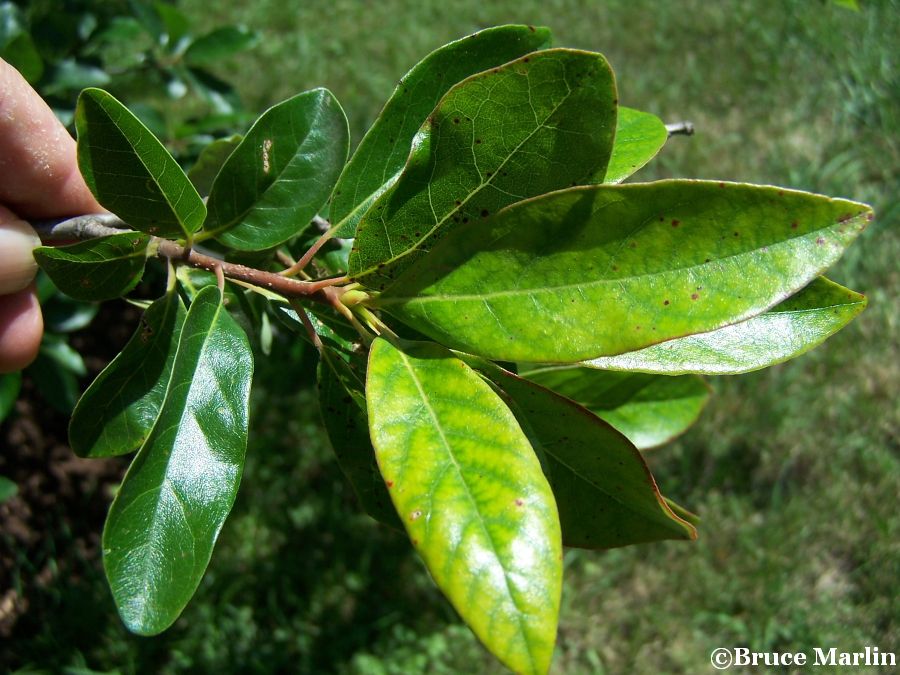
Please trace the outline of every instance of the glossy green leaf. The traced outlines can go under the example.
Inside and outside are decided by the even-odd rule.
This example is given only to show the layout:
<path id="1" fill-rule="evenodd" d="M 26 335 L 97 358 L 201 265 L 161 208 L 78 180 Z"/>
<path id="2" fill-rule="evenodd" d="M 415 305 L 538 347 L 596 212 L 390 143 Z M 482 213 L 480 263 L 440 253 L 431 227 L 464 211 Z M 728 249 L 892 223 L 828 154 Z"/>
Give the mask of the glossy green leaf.
<path id="1" fill-rule="evenodd" d="M 226 138 L 218 139 L 206 146 L 200 153 L 195 163 L 188 172 L 188 177 L 201 196 L 208 196 L 215 179 L 225 162 L 243 138 L 241 135 L 236 134 Z"/>
<path id="2" fill-rule="evenodd" d="M 234 501 L 242 473 L 247 437 L 249 389 L 254 365 L 247 338 L 224 309 L 218 288 L 205 288 L 196 296 L 185 319 L 172 372 L 160 414 L 149 436 L 132 463 L 110 509 L 103 535 L 104 566 L 121 619 L 131 631 L 145 635 L 157 634 L 172 624 L 191 598 L 207 566 L 216 539 Z"/>
<path id="3" fill-rule="evenodd" d="M 14 372 L 12 373 L 0 374 L 0 422 L 2 422 L 11 412 L 18 397 L 21 385 L 21 372 Z"/>
<path id="4" fill-rule="evenodd" d="M 357 226 L 356 251 L 350 253 L 350 276 L 369 287 L 380 290 L 449 232 L 466 223 L 483 222 L 487 216 L 516 201 L 573 185 L 602 181 L 612 147 L 616 116 L 616 91 L 613 75 L 605 59 L 599 54 L 563 49 L 539 51 L 454 85 L 417 133 L 407 164 L 395 185 L 378 199 Z"/>
<path id="5" fill-rule="evenodd" d="M 594 359 L 583 364 L 595 368 L 673 375 L 691 373 L 718 375 L 730 375 L 750 372 L 792 359 L 807 352 L 841 329 L 866 308 L 866 297 L 820 276 L 804 289 L 766 312 L 741 322 L 713 331 L 670 340 L 635 351 Z"/>
<path id="6" fill-rule="evenodd" d="M 279 244 L 300 232 L 325 203 L 346 160 L 349 150 L 349 132 L 346 117 L 334 96 L 327 89 L 316 89 L 300 94 L 269 109 L 257 121 L 224 163 L 212 186 L 207 206 L 209 215 L 203 229 L 230 247 L 242 250 L 262 250 Z"/>
<path id="7" fill-rule="evenodd" d="M 194 40 L 188 47 L 184 54 L 184 60 L 191 65 L 215 64 L 239 52 L 252 46 L 257 40 L 256 34 L 244 28 L 236 26 L 226 26 L 214 30 Z"/>
<path id="8" fill-rule="evenodd" d="M 654 115 L 619 105 L 615 140 L 603 183 L 619 183 L 637 171 L 651 160 L 665 144 L 669 136 L 664 123 Z"/>
<path id="9" fill-rule="evenodd" d="M 553 496 L 532 448 L 507 406 L 475 372 L 443 348 L 431 343 L 407 343 L 402 350 L 379 337 L 371 347 L 367 383 L 367 399 L 371 435 L 381 473 L 409 535 L 438 586 L 487 648 L 512 670 L 522 673 L 545 673 L 549 666 L 555 638 L 561 589 L 562 566 L 559 521 Z"/>
<path id="10" fill-rule="evenodd" d="M 563 543 L 567 546 L 587 548 L 608 548 L 669 539 L 693 539 L 697 536 L 694 528 L 674 513 L 660 492 L 640 453 L 624 435 L 580 405 L 550 390 L 483 361 L 480 368 L 511 399 L 510 406 L 537 451 L 556 498 L 562 527 Z"/>
<path id="11" fill-rule="evenodd" d="M 81 457 L 100 457 L 121 455 L 138 449 L 145 441 L 157 418 L 165 397 L 186 311 L 177 293 L 170 292 L 155 302 L 146 310 L 136 331 L 126 346 L 98 376 L 78 401 L 69 423 L 69 442 L 74 452 Z"/>
<path id="12" fill-rule="evenodd" d="M 374 519 L 389 526 L 402 530 L 402 526 L 378 467 L 370 438 L 365 395 L 365 357 L 339 353 L 326 346 L 322 352 L 318 367 L 318 386 L 320 405 L 325 427 L 340 466 L 355 492 L 363 509 Z"/>
<path id="13" fill-rule="evenodd" d="M 182 237 L 194 232 L 202 225 L 206 212 L 203 201 L 178 164 L 150 131 L 114 97 L 101 89 L 87 89 L 79 96 L 75 120 L 78 133 L 78 163 L 85 180 L 98 202 L 137 230 L 162 237 Z"/>
<path id="14" fill-rule="evenodd" d="M 656 447 L 670 441 L 687 430 L 696 421 L 709 398 L 710 389 L 701 377 L 690 375 L 676 377 L 638 373 L 622 373 L 577 367 L 573 368 L 549 368 L 521 372 L 522 376 L 580 404 L 613 426 L 624 435 L 640 450 Z"/>
<path id="15" fill-rule="evenodd" d="M 110 300 L 124 295 L 135 287 L 142 277 L 147 256 L 147 249 L 150 239 L 147 235 L 135 232 L 124 232 L 119 234 L 84 241 L 61 247 L 38 247 L 33 252 L 36 261 L 61 291 L 78 300 Z"/>
<path id="16" fill-rule="evenodd" d="M 401 170 L 408 157 L 414 136 L 443 95 L 455 84 L 472 75 L 498 66 L 529 53 L 549 46 L 551 37 L 548 29 L 517 25 L 509 25 L 485 29 L 437 49 L 411 69 L 401 80 L 378 117 L 365 136 L 341 175 L 333 196 L 330 213 L 333 223 L 343 223 L 336 236 L 353 238 L 357 222 L 371 203 L 373 195 L 377 194 L 390 179 Z"/>
<path id="17" fill-rule="evenodd" d="M 869 206 L 848 201 L 770 187 L 703 181 L 671 180 L 645 184 L 602 185 L 566 190 L 515 205 L 487 221 L 455 230 L 384 293 L 376 304 L 423 333 L 447 346 L 496 360 L 565 363 L 631 351 L 669 339 L 714 330 L 757 315 L 802 288 L 838 259 L 871 218 Z"/>

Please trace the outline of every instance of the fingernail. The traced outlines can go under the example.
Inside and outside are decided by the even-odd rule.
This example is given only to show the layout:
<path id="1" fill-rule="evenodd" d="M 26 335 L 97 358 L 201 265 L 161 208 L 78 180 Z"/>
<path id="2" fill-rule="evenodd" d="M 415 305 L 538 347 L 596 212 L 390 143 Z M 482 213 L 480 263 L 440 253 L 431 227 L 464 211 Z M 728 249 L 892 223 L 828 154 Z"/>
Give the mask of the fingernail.
<path id="1" fill-rule="evenodd" d="M 37 265 L 31 252 L 34 248 L 41 245 L 39 237 L 29 224 L 21 220 L 16 219 L 0 223 L 0 295 L 14 293 L 23 289 L 32 281 L 37 271 Z"/>

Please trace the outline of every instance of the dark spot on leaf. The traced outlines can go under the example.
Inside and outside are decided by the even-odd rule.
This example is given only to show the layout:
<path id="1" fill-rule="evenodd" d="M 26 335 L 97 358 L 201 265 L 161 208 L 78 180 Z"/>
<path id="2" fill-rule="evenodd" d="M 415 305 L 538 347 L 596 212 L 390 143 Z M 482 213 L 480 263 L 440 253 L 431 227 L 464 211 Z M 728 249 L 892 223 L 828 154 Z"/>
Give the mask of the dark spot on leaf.
<path id="1" fill-rule="evenodd" d="M 459 118 L 454 118 L 453 123 L 455 124 L 459 124 L 460 122 Z"/>
<path id="2" fill-rule="evenodd" d="M 798 227 L 798 223 L 797 221 L 793 221 L 790 226 L 792 230 L 793 229 L 797 229 Z"/>
<path id="3" fill-rule="evenodd" d="M 485 218 L 488 217 L 489 213 L 490 212 L 486 209 L 482 209 L 481 213 L 481 217 Z"/>
<path id="4" fill-rule="evenodd" d="M 818 237 L 816 240 L 816 244 L 818 245 L 822 245 L 826 243 L 826 241 L 824 237 Z"/>
<path id="5" fill-rule="evenodd" d="M 617 265 L 613 265 L 611 269 L 614 271 L 618 271 L 618 269 L 619 269 Z"/>
<path id="6" fill-rule="evenodd" d="M 387 480 L 386 483 L 387 488 L 389 489 L 393 487 L 394 485 L 394 481 L 390 480 Z"/>
<path id="7" fill-rule="evenodd" d="M 476 139 L 475 142 L 477 144 L 481 144 L 482 142 L 482 140 L 480 139 Z"/>
<path id="8" fill-rule="evenodd" d="M 518 506 L 520 507 L 524 505 L 524 501 L 520 498 L 517 498 L 515 501 L 516 506 Z"/>
<path id="9" fill-rule="evenodd" d="M 868 214 L 867 212 L 866 219 L 869 223 L 870 222 L 873 220 L 874 220 L 874 213 L 870 212 Z"/>
<path id="10" fill-rule="evenodd" d="M 528 27 L 531 32 L 535 32 L 535 30 L 534 26 L 530 25 Z"/>
<path id="11" fill-rule="evenodd" d="M 666 300 L 664 300 L 663 304 L 667 306 L 668 304 L 669 306 L 670 302 L 667 298 Z"/>
<path id="12" fill-rule="evenodd" d="M 691 296 L 692 301 L 693 300 L 697 300 L 699 298 L 699 294 L 695 293 L 694 292 Z"/>
<path id="13" fill-rule="evenodd" d="M 662 216 L 659 217 L 659 222 L 664 222 L 664 217 Z"/>
<path id="14" fill-rule="evenodd" d="M 848 213 L 843 215 L 839 218 L 837 222 L 842 223 L 844 223 L 850 220 L 854 217 L 853 214 Z"/>
<path id="15" fill-rule="evenodd" d="M 674 228 L 676 228 L 680 225 L 680 221 L 678 220 L 673 219 L 671 222 L 671 226 Z"/>
<path id="16" fill-rule="evenodd" d="M 740 236 L 738 231 L 734 231 L 736 232 L 733 232 L 733 236 L 735 237 L 739 237 Z"/>
<path id="17" fill-rule="evenodd" d="M 709 263 L 711 260 L 710 258 L 706 258 L 704 261 L 705 263 Z"/>
<path id="18" fill-rule="evenodd" d="M 467 223 L 469 222 L 469 218 L 468 217 L 464 217 L 463 219 L 463 223 Z"/>
<path id="19" fill-rule="evenodd" d="M 637 246 L 636 242 L 632 241 L 629 245 L 632 249 L 636 248 Z"/>
<path id="20" fill-rule="evenodd" d="M 460 200 L 456 200 L 455 203 L 456 206 L 461 206 L 462 202 Z"/>
<path id="21" fill-rule="evenodd" d="M 417 509 L 412 512 L 411 512 L 409 517 L 411 521 L 414 521 L 418 519 L 422 515 L 422 511 L 418 509 Z"/>

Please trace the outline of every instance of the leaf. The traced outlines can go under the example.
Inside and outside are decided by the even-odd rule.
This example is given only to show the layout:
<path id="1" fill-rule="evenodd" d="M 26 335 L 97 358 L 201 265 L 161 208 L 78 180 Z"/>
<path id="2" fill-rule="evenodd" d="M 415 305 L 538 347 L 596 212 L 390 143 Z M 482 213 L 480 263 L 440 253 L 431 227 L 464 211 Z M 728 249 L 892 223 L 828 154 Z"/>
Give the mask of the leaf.
<path id="1" fill-rule="evenodd" d="M 324 424 L 340 467 L 351 484 L 363 509 L 374 519 L 389 526 L 402 530 L 403 526 L 392 503 L 383 479 L 380 474 L 370 438 L 365 395 L 365 359 L 361 355 L 347 360 L 329 347 L 323 347 L 317 373 L 320 405 Z M 355 362 L 362 359 L 361 365 Z"/>
<path id="2" fill-rule="evenodd" d="M 486 217 L 511 203 L 568 186 L 602 181 L 612 147 L 616 115 L 616 89 L 611 69 L 601 54 L 556 48 L 532 54 L 459 83 L 446 94 L 418 132 L 405 168 L 394 186 L 377 200 L 360 222 L 356 234 L 356 251 L 350 252 L 350 277 L 378 291 L 450 231 L 468 222 L 483 222 Z"/>
<path id="3" fill-rule="evenodd" d="M 871 219 L 871 210 L 863 204 L 777 188 L 705 181 L 672 180 L 645 184 L 604 185 L 570 189 L 517 204 L 489 220 L 454 231 L 378 298 L 375 304 L 431 338 L 453 348 L 497 360 L 564 363 L 618 354 L 677 337 L 711 331 L 755 316 L 799 290 L 835 261 Z"/>
<path id="4" fill-rule="evenodd" d="M 780 363 L 804 354 L 840 330 L 866 308 L 866 297 L 820 276 L 808 286 L 768 311 L 746 320 L 714 331 L 670 340 L 635 351 L 588 361 L 584 365 L 595 368 L 676 375 L 686 373 L 718 375 L 731 375 L 749 372 Z"/>
<path id="5" fill-rule="evenodd" d="M 14 372 L 12 373 L 0 374 L 0 422 L 6 419 L 13 409 L 21 387 L 21 372 Z"/>
<path id="6" fill-rule="evenodd" d="M 70 415 L 76 403 L 79 392 L 78 377 L 86 376 L 87 370 L 80 354 L 71 347 L 64 336 L 44 333 L 37 358 L 25 371 L 35 384 L 41 396 L 56 410 L 66 415 Z"/>
<path id="7" fill-rule="evenodd" d="M 552 487 L 559 510 L 564 545 L 585 548 L 608 548 L 671 539 L 696 539 L 696 529 L 676 515 L 660 492 L 640 453 L 624 435 L 580 405 L 552 391 L 483 361 L 480 368 L 512 401 L 512 409 L 542 460 L 545 472 Z"/>
<path id="8" fill-rule="evenodd" d="M 637 171 L 652 159 L 666 143 L 668 134 L 664 123 L 654 115 L 619 105 L 615 140 L 603 183 L 619 183 Z"/>
<path id="9" fill-rule="evenodd" d="M 146 127 L 114 97 L 101 89 L 86 89 L 79 96 L 75 118 L 78 135 L 78 164 L 85 181 L 99 203 L 137 230 L 162 237 L 187 237 L 201 226 L 206 213 L 205 205 L 176 161 Z"/>
<path id="10" fill-rule="evenodd" d="M 238 52 L 250 47 L 257 42 L 257 35 L 253 32 L 239 26 L 226 26 L 214 30 L 194 40 L 188 47 L 184 54 L 184 60 L 190 65 L 214 65 Z"/>
<path id="11" fill-rule="evenodd" d="M 580 404 L 611 425 L 628 438 L 640 450 L 663 445 L 683 433 L 695 422 L 708 401 L 710 390 L 702 378 L 692 375 L 677 377 L 595 370 L 580 367 L 576 368 L 548 368 L 521 372 L 522 376 Z"/>
<path id="12" fill-rule="evenodd" d="M 226 138 L 218 139 L 204 147 L 193 166 L 188 172 L 188 177 L 199 193 L 204 196 L 208 195 L 210 191 L 215 178 L 227 159 L 242 140 L 242 136 L 236 134 Z"/>
<path id="13" fill-rule="evenodd" d="M 158 419 L 128 471 L 110 509 L 103 535 L 104 566 L 119 613 L 129 630 L 142 635 L 158 634 L 172 624 L 193 595 L 210 559 L 214 543 L 234 501 L 242 473 L 247 437 L 249 391 L 253 366 L 248 340 L 223 308 L 221 292 L 216 288 L 205 288 L 196 296 L 185 319 L 170 380 Z"/>
<path id="14" fill-rule="evenodd" d="M 34 258 L 61 291 L 78 300 L 108 300 L 123 296 L 135 287 L 142 277 L 147 256 L 147 248 L 150 240 L 148 236 L 135 232 L 122 233 L 80 242 L 71 245 L 59 247 L 40 246 L 33 251 Z"/>
<path id="15" fill-rule="evenodd" d="M 212 186 L 207 206 L 208 217 L 204 227 L 206 232 L 228 246 L 241 250 L 260 250 L 278 245 L 301 231 L 325 203 L 346 160 L 349 149 L 349 132 L 346 117 L 334 96 L 327 89 L 315 89 L 298 95 L 271 108 L 260 117 L 223 165 Z"/>
<path id="16" fill-rule="evenodd" d="M 99 304 L 76 301 L 62 294 L 57 294 L 46 303 L 42 303 L 42 311 L 46 330 L 57 333 L 69 333 L 84 329 L 92 322 L 99 310 Z"/>
<path id="17" fill-rule="evenodd" d="M 0 504 L 16 496 L 18 492 L 18 487 L 15 482 L 4 476 L 0 476 Z"/>
<path id="18" fill-rule="evenodd" d="M 371 347 L 366 391 L 371 435 L 381 473 L 411 539 L 440 589 L 487 648 L 515 672 L 547 672 L 552 655 L 560 600 L 562 568 L 559 522 L 552 494 L 533 451 L 509 409 L 478 375 L 446 350 L 432 343 L 408 343 L 402 350 L 379 338 Z"/>
<path id="19" fill-rule="evenodd" d="M 144 443 L 158 416 L 165 396 L 186 312 L 178 293 L 169 292 L 146 310 L 136 331 L 126 346 L 98 376 L 78 401 L 69 423 L 69 442 L 74 452 L 81 457 L 100 457 L 121 455 L 136 450 Z"/>
<path id="20" fill-rule="evenodd" d="M 341 175 L 333 195 L 330 213 L 333 223 L 345 222 L 336 233 L 337 237 L 353 238 L 356 224 L 373 200 L 372 196 L 379 192 L 402 168 L 407 159 L 414 136 L 440 99 L 454 84 L 476 73 L 491 69 L 524 55 L 549 46 L 551 37 L 548 29 L 517 25 L 508 25 L 486 29 L 445 45 L 431 53 L 404 75 L 378 117 L 365 136 Z"/>
<path id="21" fill-rule="evenodd" d="M 3 1 L 0 5 L 0 57 L 17 69 L 28 82 L 34 84 L 41 78 L 44 70 L 44 64 L 40 54 L 28 30 L 27 23 L 21 11 L 15 4 Z"/>

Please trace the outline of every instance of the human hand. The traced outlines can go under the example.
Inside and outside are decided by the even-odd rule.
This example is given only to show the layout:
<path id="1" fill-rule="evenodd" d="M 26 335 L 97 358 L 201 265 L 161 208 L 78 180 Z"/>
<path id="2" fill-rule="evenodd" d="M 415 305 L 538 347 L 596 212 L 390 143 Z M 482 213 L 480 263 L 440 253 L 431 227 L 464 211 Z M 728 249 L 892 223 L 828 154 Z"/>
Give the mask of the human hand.
<path id="1" fill-rule="evenodd" d="M 80 175 L 76 160 L 75 142 L 46 104 L 14 68 L 0 58 L 0 373 L 19 370 L 29 364 L 37 354 L 43 330 L 43 323 L 33 281 L 37 268 L 30 251 L 41 242 L 23 218 L 50 218 L 102 212 L 103 208 L 94 199 Z"/>

